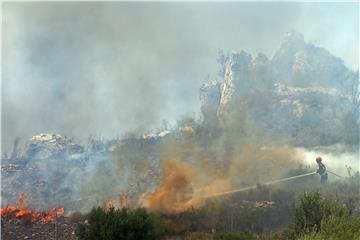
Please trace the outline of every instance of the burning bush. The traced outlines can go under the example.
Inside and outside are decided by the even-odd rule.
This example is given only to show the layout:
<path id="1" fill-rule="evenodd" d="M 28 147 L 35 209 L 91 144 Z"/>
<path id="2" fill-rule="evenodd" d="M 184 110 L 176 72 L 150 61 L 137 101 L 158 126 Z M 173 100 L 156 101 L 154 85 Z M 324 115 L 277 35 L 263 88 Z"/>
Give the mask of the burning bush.
<path id="1" fill-rule="evenodd" d="M 87 240 L 116 240 L 120 239 L 129 240 L 136 240 L 140 239 L 145 240 L 156 240 L 155 225 L 153 218 L 147 213 L 145 209 L 139 208 L 140 209 L 130 210 L 125 208 L 121 209 L 116 209 L 112 207 L 105 211 L 102 207 L 92 208 L 90 213 L 86 216 L 87 218 L 84 223 L 80 224 L 78 230 L 78 235 L 80 239 Z"/>

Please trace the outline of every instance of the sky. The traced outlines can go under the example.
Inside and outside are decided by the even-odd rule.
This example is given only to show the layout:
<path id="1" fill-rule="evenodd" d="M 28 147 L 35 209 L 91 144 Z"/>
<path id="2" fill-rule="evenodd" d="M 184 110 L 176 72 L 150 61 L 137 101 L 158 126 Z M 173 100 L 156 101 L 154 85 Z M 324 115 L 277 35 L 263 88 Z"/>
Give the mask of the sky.
<path id="1" fill-rule="evenodd" d="M 199 89 L 208 75 L 215 80 L 219 67 L 216 60 L 219 49 L 232 52 L 244 50 L 252 54 L 261 52 L 271 57 L 279 46 L 284 33 L 293 30 L 302 33 L 307 41 L 324 48 L 344 60 L 345 66 L 357 71 L 359 64 L 359 3 L 252 3 L 240 2 L 220 3 L 160 2 L 156 3 L 142 2 L 86 2 L 37 2 L 7 2 L 2 4 L 2 135 L 1 139 L 3 152 L 11 151 L 13 141 L 17 136 L 25 140 L 38 133 L 56 133 L 77 138 L 85 138 L 91 135 L 107 137 L 116 137 L 129 131 L 145 131 L 158 127 L 164 118 L 173 124 L 179 116 L 186 114 L 200 115 Z"/>

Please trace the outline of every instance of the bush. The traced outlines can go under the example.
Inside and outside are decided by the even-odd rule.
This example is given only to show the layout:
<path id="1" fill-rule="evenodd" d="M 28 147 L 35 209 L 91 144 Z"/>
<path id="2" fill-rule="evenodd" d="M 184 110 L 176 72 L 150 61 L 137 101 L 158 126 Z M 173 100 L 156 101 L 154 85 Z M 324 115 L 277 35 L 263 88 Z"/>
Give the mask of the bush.
<path id="1" fill-rule="evenodd" d="M 196 233 L 190 233 L 185 236 L 184 240 L 212 240 L 213 238 L 212 234 L 208 233 L 194 232 Z"/>
<path id="2" fill-rule="evenodd" d="M 304 235 L 300 238 L 297 240 L 335 240 L 333 239 L 325 239 L 324 237 L 317 233 L 313 232 L 305 235 Z"/>
<path id="3" fill-rule="evenodd" d="M 321 224 L 323 220 L 331 216 L 336 217 L 348 217 L 349 213 L 348 209 L 334 202 L 329 200 L 323 199 L 318 191 L 314 191 L 316 192 L 305 193 L 300 199 L 299 203 L 295 205 L 293 212 L 292 222 L 289 227 L 288 233 L 291 239 L 301 235 L 308 233 L 315 232 L 319 232 L 321 229 Z"/>
<path id="4" fill-rule="evenodd" d="M 329 216 L 328 218 L 324 219 L 321 223 L 321 231 L 317 233 L 315 232 L 303 235 L 299 240 L 345 240 L 349 239 L 354 240 L 360 240 L 360 219 L 355 218 L 350 216 L 342 217 Z"/>
<path id="5" fill-rule="evenodd" d="M 169 219 L 162 219 L 159 217 L 155 216 L 154 221 L 155 219 L 155 226 L 156 234 L 158 237 L 163 236 L 171 236 L 176 235 L 180 233 L 186 231 L 180 228 L 180 230 L 179 231 L 179 226 L 177 226 L 174 222 Z"/>
<path id="6" fill-rule="evenodd" d="M 265 233 L 258 236 L 257 240 L 279 240 L 286 239 L 284 235 L 284 231 L 282 230 L 277 230 L 279 231 L 269 232 Z"/>
<path id="7" fill-rule="evenodd" d="M 82 224 L 79 225 L 78 232 L 79 239 L 90 240 L 136 240 L 140 239 L 145 240 L 156 240 L 155 225 L 152 218 L 145 210 L 140 208 L 135 210 L 123 209 L 118 209 L 110 208 L 108 211 L 98 207 L 92 209 L 90 213 L 86 217 L 87 220 Z"/>
<path id="8" fill-rule="evenodd" d="M 360 219 L 348 216 L 344 217 L 329 216 L 328 218 L 324 219 L 321 223 L 321 235 L 325 237 L 327 239 L 360 239 Z"/>
<path id="9" fill-rule="evenodd" d="M 247 232 L 242 232 L 234 233 L 228 232 L 230 233 L 224 233 L 215 235 L 214 240 L 256 240 L 257 238 L 254 234 Z"/>

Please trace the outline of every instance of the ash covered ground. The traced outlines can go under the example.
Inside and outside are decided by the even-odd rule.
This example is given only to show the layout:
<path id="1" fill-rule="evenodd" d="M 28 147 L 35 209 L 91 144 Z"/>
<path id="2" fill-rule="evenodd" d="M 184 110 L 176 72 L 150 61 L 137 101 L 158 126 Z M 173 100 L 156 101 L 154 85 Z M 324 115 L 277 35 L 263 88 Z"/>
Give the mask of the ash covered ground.
<path id="1" fill-rule="evenodd" d="M 25 223 L 22 221 L 16 221 L 10 222 L 6 219 L 2 219 L 2 225 L 1 238 L 4 239 L 13 239 L 11 240 L 23 239 L 56 240 L 60 239 L 69 240 L 74 240 L 79 238 L 76 235 L 76 230 L 77 224 L 71 221 L 67 218 L 63 217 L 52 223 L 46 222 L 48 223 L 35 222 L 37 223 Z"/>

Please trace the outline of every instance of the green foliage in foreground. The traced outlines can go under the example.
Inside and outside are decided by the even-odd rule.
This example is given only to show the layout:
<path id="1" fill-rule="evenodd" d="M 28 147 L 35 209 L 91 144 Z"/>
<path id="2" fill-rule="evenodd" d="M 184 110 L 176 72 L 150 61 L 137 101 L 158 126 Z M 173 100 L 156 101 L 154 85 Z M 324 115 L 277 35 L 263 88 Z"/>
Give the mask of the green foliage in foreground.
<path id="1" fill-rule="evenodd" d="M 145 209 L 140 208 L 135 210 L 109 208 L 109 210 L 104 210 L 99 207 L 97 208 L 93 208 L 91 212 L 87 216 L 87 222 L 80 225 L 78 231 L 79 238 L 85 240 L 140 240 L 138 239 L 147 240 L 156 240 L 155 225 L 151 216 L 147 213 Z"/>
<path id="2" fill-rule="evenodd" d="M 318 240 L 324 239 L 331 240 L 360 239 L 360 219 L 350 215 L 350 211 L 345 207 L 336 203 L 337 202 L 331 200 L 322 198 L 319 192 L 313 192 L 309 193 L 305 193 L 294 207 L 292 221 L 289 227 L 284 234 L 284 239 Z"/>
<path id="3" fill-rule="evenodd" d="M 290 225 L 289 230 L 293 238 L 307 232 L 318 232 L 321 228 L 321 222 L 325 219 L 329 217 L 335 217 L 340 218 L 349 216 L 349 212 L 346 207 L 344 207 L 332 201 L 328 200 L 322 198 L 319 192 L 309 192 L 311 193 L 306 193 L 301 197 L 299 201 L 295 206 L 293 210 L 293 216 L 292 221 Z"/>
<path id="4" fill-rule="evenodd" d="M 248 232 L 229 232 L 220 234 L 200 233 L 191 233 L 186 236 L 185 236 L 184 240 L 256 240 L 258 239 L 256 235 L 252 233 Z"/>
<path id="5" fill-rule="evenodd" d="M 254 239 L 261 240 L 360 240 L 360 219 L 351 215 L 348 208 L 335 202 L 335 201 L 322 197 L 318 191 L 313 191 L 315 192 L 304 193 L 293 207 L 293 213 L 290 225 L 284 230 L 271 233 L 264 233 L 260 235 L 256 235 L 251 233 L 242 232 L 234 233 L 226 233 L 211 235 L 194 235 L 188 240 L 207 239 L 221 240 L 232 239 L 243 239 L 250 240 Z"/>
<path id="6" fill-rule="evenodd" d="M 270 231 L 256 232 L 256 219 L 260 219 L 262 222 L 276 215 L 269 215 L 267 211 L 275 210 L 276 208 L 265 209 L 249 208 L 251 209 L 229 207 L 220 202 L 217 204 L 224 205 L 224 208 L 216 208 L 217 205 L 209 205 L 209 208 L 204 208 L 176 215 L 156 215 L 147 213 L 145 209 L 138 209 L 134 210 L 124 209 L 114 209 L 104 210 L 101 208 L 95 208 L 88 214 L 84 217 L 87 221 L 79 225 L 78 234 L 79 238 L 85 240 L 135 240 L 140 239 L 144 240 L 167 239 L 166 236 L 176 236 L 168 239 L 202 240 L 360 240 L 360 218 L 352 214 L 351 208 L 337 202 L 321 195 L 318 191 L 304 193 L 293 206 L 291 219 L 288 227 L 274 228 L 268 228 Z M 221 215 L 226 209 L 235 210 L 239 213 L 231 215 L 234 231 L 230 231 L 216 223 L 215 219 L 224 221 L 225 223 L 226 218 L 222 219 Z M 252 218 L 250 214 L 243 214 L 252 209 Z M 246 219 L 252 223 L 249 228 Z M 212 209 L 214 211 L 204 211 Z M 281 204 L 280 208 L 285 206 Z"/>
<path id="7" fill-rule="evenodd" d="M 303 235 L 299 240 L 346 240 L 344 239 L 360 240 L 360 219 L 349 216 L 343 217 L 330 216 L 326 218 L 321 222 L 321 229 L 318 233 L 314 232 L 307 234 Z"/>
<path id="8" fill-rule="evenodd" d="M 240 232 L 238 233 L 227 233 L 219 234 L 214 236 L 214 240 L 256 240 L 257 238 L 254 234 L 247 232 Z"/>

